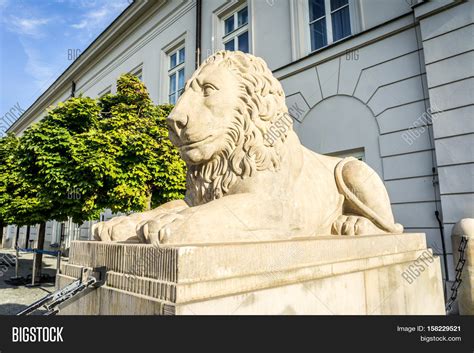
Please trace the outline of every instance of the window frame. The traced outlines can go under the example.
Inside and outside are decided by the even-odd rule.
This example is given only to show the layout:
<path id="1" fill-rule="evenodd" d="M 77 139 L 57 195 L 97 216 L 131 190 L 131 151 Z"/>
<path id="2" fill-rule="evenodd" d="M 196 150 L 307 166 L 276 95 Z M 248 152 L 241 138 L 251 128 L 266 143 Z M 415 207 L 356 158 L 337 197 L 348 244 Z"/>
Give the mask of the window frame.
<path id="1" fill-rule="evenodd" d="M 143 82 L 143 69 L 141 64 L 138 68 L 136 68 L 130 72 L 130 74 L 136 76 L 139 80 Z"/>
<path id="2" fill-rule="evenodd" d="M 168 104 L 176 104 L 178 100 L 184 89 L 186 79 L 185 72 L 186 56 L 186 52 L 185 43 L 183 42 L 177 46 L 167 53 L 167 68 L 168 66 L 167 74 L 167 78 L 168 86 L 167 90 Z M 183 73 L 183 81 L 184 79 L 183 87 L 179 90 L 179 73 L 182 69 Z M 171 84 L 171 77 L 175 74 L 175 87 L 176 89 L 172 92 L 170 92 Z M 171 58 L 175 53 L 177 60 L 175 66 L 171 67 Z M 179 62 L 180 54 L 181 50 L 184 50 L 183 62 Z M 176 95 L 175 102 L 173 103 L 171 101 L 171 96 Z"/>
<path id="3" fill-rule="evenodd" d="M 248 53 L 254 53 L 254 46 L 253 48 L 254 41 L 253 34 L 254 20 L 252 15 L 253 11 L 253 0 L 230 0 L 214 10 L 212 18 L 212 44 L 210 50 L 204 53 L 207 58 L 217 51 L 225 49 L 223 37 L 224 38 L 228 39 L 225 33 L 225 19 L 228 19 L 232 14 L 236 13 L 246 7 L 248 12 L 248 20 L 246 25 L 248 33 Z M 244 29 L 239 35 L 246 31 Z"/>
<path id="4" fill-rule="evenodd" d="M 311 45 L 311 32 L 310 22 L 314 23 L 314 21 L 310 21 L 309 6 L 308 0 L 291 0 L 291 5 L 290 9 L 291 13 L 292 49 L 292 60 L 295 61 L 310 54 L 327 48 L 334 44 L 347 39 L 362 31 L 362 22 L 360 14 L 360 0 L 348 0 L 348 4 L 340 7 L 332 11 L 330 10 L 330 15 L 346 6 L 349 6 L 349 13 L 351 33 L 349 36 L 333 41 L 332 18 L 328 22 L 328 18 L 326 18 L 326 35 L 327 43 L 325 46 L 312 50 Z M 327 17 L 327 13 L 330 8 L 330 0 L 325 0 L 325 15 L 323 16 Z"/>
<path id="5" fill-rule="evenodd" d="M 328 153 L 325 154 L 325 155 L 339 158 L 343 159 L 348 157 L 352 157 L 364 162 L 366 162 L 366 152 L 364 147 L 359 147 L 361 148 L 357 148 L 348 150 L 344 150 Z"/>
<path id="6" fill-rule="evenodd" d="M 310 21 L 309 4 L 309 0 L 305 0 L 305 5 L 307 9 L 306 13 L 307 13 L 308 24 L 307 26 L 308 30 L 309 44 L 309 51 L 312 52 L 319 50 L 353 35 L 353 28 L 352 24 L 353 20 L 351 14 L 351 2 L 352 1 L 348 0 L 346 4 L 332 11 L 331 4 L 331 0 L 323 0 L 325 5 L 325 9 L 324 10 L 325 14 L 317 19 Z M 332 17 L 334 13 L 341 10 L 347 7 L 349 11 L 349 17 L 351 32 L 348 36 L 341 38 L 335 41 L 334 39 L 332 21 Z M 312 24 L 322 19 L 325 18 L 326 22 L 326 40 L 327 44 L 321 47 L 312 50 L 311 43 L 311 24 Z"/>
<path id="7" fill-rule="evenodd" d="M 239 45 L 238 47 L 239 42 L 238 38 L 247 31 L 248 41 L 248 48 L 250 53 L 250 44 L 249 21 L 249 10 L 247 2 L 245 2 L 234 9 L 229 13 L 221 18 L 222 31 L 222 35 L 221 39 L 223 48 L 225 48 L 225 45 L 232 40 L 234 43 L 234 51 L 239 50 Z M 246 8 L 247 8 L 247 22 L 239 27 L 238 26 L 238 16 L 239 12 Z M 225 31 L 225 22 L 233 16 L 234 22 L 234 29 L 226 34 Z"/>

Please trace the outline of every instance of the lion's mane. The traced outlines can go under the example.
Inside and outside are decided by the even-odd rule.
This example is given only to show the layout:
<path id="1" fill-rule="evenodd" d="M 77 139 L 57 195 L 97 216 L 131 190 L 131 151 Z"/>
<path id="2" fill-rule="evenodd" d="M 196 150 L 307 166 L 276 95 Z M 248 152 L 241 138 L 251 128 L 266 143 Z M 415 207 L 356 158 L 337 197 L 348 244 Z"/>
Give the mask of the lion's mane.
<path id="1" fill-rule="evenodd" d="M 188 165 L 187 182 L 187 199 L 193 206 L 205 203 L 224 196 L 239 178 L 246 178 L 259 171 L 268 170 L 274 171 L 279 169 L 281 160 L 281 149 L 292 127 L 285 101 L 285 97 L 281 84 L 273 75 L 263 60 L 252 55 L 236 51 L 219 51 L 207 59 L 194 74 L 187 84 L 187 87 L 206 65 L 223 65 L 234 73 L 240 84 L 239 106 L 235 107 L 235 115 L 231 128 L 227 131 L 226 146 L 220 153 L 211 160 L 201 165 Z M 276 139 L 265 139 L 269 128 L 278 120 L 282 118 L 289 122 L 286 130 Z"/>

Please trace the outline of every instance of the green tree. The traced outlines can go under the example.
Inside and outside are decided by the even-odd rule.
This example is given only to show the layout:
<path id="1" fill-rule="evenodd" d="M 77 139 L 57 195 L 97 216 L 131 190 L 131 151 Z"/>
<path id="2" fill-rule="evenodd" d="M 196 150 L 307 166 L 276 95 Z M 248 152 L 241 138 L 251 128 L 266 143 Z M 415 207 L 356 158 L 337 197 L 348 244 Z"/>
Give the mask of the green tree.
<path id="1" fill-rule="evenodd" d="M 29 234 L 30 226 L 36 224 L 40 223 L 40 234 L 39 241 L 42 235 L 44 241 L 45 221 L 51 211 L 50 203 L 46 200 L 41 200 L 36 185 L 32 183 L 27 170 L 22 168 L 21 159 L 24 148 L 22 139 L 16 138 L 12 133 L 0 139 L 0 225 L 3 231 L 3 226 L 9 224 L 17 224 L 17 230 L 15 240 L 15 246 L 17 246 L 20 227 L 27 225 L 27 238 Z"/>
<path id="2" fill-rule="evenodd" d="M 5 224 L 12 223 L 12 219 L 9 214 L 8 209 L 11 205 L 13 194 L 13 190 L 17 187 L 16 183 L 17 179 L 14 175 L 17 170 L 16 165 L 16 158 L 18 145 L 19 143 L 17 138 L 12 133 L 0 138 L 0 224 Z"/>
<path id="3" fill-rule="evenodd" d="M 20 226 L 37 224 L 47 218 L 51 209 L 49 200 L 41 200 L 38 186 L 33 181 L 31 171 L 24 168 L 23 153 L 25 149 L 22 139 L 16 138 L 12 133 L 0 139 L 0 217 L 5 224 L 16 224 Z"/>
<path id="4" fill-rule="evenodd" d="M 49 220 L 64 221 L 70 216 L 76 224 L 98 218 L 99 213 L 107 208 L 115 212 L 141 211 L 170 200 L 184 197 L 185 187 L 185 165 L 174 146 L 170 142 L 166 125 L 166 118 L 172 109 L 171 105 L 155 106 L 142 82 L 132 75 L 122 75 L 117 82 L 117 94 L 110 94 L 97 100 L 87 97 L 71 98 L 49 110 L 43 119 L 25 131 L 20 139 L 10 135 L 0 140 L 0 221 L 19 225 L 42 224 Z"/>

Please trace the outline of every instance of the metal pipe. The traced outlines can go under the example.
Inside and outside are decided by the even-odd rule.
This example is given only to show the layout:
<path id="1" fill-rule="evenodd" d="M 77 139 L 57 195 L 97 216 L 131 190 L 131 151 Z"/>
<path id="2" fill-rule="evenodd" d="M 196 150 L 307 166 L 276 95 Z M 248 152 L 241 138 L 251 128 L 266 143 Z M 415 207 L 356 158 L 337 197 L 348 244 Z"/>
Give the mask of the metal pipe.
<path id="1" fill-rule="evenodd" d="M 31 286 L 35 286 L 37 283 L 36 284 L 37 270 L 36 272 L 38 257 L 38 253 L 37 255 L 34 251 L 33 254 L 33 266 L 32 275 Z"/>
<path id="2" fill-rule="evenodd" d="M 202 33 L 201 35 L 202 21 L 202 0 L 196 0 L 196 39 L 195 37 L 196 48 L 195 69 L 198 69 L 201 63 L 201 39 Z"/>
<path id="3" fill-rule="evenodd" d="M 56 275 L 57 277 L 60 273 L 61 259 L 62 252 L 61 251 L 61 250 L 58 250 L 57 254 L 56 271 Z"/>
<path id="4" fill-rule="evenodd" d="M 75 97 L 76 91 L 76 85 L 75 81 L 72 81 L 71 88 L 71 97 Z"/>
<path id="5" fill-rule="evenodd" d="M 23 310 L 16 314 L 19 316 L 27 315 L 32 312 L 34 311 L 52 299 L 53 295 L 51 293 L 43 298 L 40 299 L 29 306 Z"/>
<path id="6" fill-rule="evenodd" d="M 438 223 L 441 236 L 441 240 L 443 253 L 445 273 L 446 276 L 446 280 L 449 281 L 449 277 L 447 261 L 447 257 L 445 241 L 444 234 L 444 227 L 442 222 L 440 218 L 440 214 L 439 211 L 435 211 L 435 215 Z"/>

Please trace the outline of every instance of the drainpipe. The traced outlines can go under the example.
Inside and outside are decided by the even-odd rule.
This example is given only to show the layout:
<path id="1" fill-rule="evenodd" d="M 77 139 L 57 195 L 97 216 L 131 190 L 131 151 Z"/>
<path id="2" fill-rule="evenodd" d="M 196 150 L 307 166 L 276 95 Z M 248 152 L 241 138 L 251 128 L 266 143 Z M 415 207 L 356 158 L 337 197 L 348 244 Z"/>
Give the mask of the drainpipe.
<path id="1" fill-rule="evenodd" d="M 72 80 L 71 93 L 71 97 L 75 97 L 76 85 L 77 84 L 73 81 Z"/>
<path id="2" fill-rule="evenodd" d="M 442 250 L 443 252 L 444 265 L 446 280 L 448 283 L 449 279 L 448 265 L 447 260 L 448 262 L 447 255 L 447 251 L 445 242 L 444 231 L 444 226 L 442 221 L 440 218 L 440 213 L 437 209 L 435 212 L 435 216 L 437 220 L 441 237 Z"/>
<path id="3" fill-rule="evenodd" d="M 195 70 L 196 68 L 197 70 L 200 65 L 201 61 L 201 35 L 202 13 L 202 0 L 196 0 L 196 39 L 195 37 L 196 48 L 195 55 L 196 53 L 195 62 Z"/>

